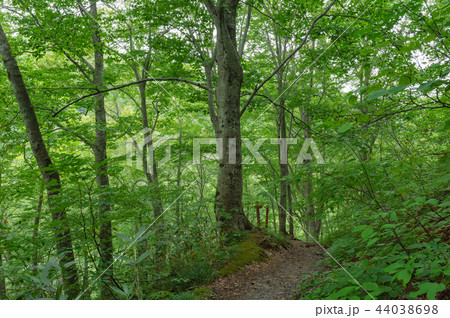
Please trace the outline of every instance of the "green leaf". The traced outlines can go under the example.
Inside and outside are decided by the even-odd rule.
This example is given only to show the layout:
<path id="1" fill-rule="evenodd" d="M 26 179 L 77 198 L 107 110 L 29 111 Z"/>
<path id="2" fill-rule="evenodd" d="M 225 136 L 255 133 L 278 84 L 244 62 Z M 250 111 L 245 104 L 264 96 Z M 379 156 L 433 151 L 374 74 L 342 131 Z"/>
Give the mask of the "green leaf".
<path id="1" fill-rule="evenodd" d="M 361 237 L 364 239 L 368 238 L 373 232 L 374 232 L 372 227 L 368 227 L 361 233 Z"/>
<path id="2" fill-rule="evenodd" d="M 363 230 L 368 226 L 365 225 L 361 225 L 354 227 L 352 230 L 352 232 L 359 232 Z"/>
<path id="3" fill-rule="evenodd" d="M 119 233 L 115 233 L 113 234 L 125 241 L 131 243 L 133 242 L 133 240 L 124 235 L 123 235 Z"/>
<path id="4" fill-rule="evenodd" d="M 396 262 L 392 264 L 391 264 L 384 269 L 384 271 L 390 274 L 394 273 L 398 269 L 404 267 L 405 264 L 401 262 Z"/>
<path id="5" fill-rule="evenodd" d="M 434 206 L 438 206 L 439 202 L 437 199 L 429 199 L 429 200 L 424 203 L 426 203 L 430 204 Z"/>
<path id="6" fill-rule="evenodd" d="M 439 292 L 444 291 L 446 287 L 445 286 L 445 285 L 441 283 L 426 282 L 419 285 L 419 290 L 411 293 L 408 295 L 412 298 L 416 298 L 418 295 L 427 294 L 427 299 L 430 300 L 435 300 L 436 298 L 436 293 Z"/>
<path id="7" fill-rule="evenodd" d="M 353 125 L 352 123 L 347 123 L 345 124 L 338 129 L 338 133 L 344 133 L 350 129 Z"/>
<path id="8" fill-rule="evenodd" d="M 403 286 L 405 287 L 409 282 L 410 281 L 412 276 L 412 272 L 408 269 L 404 268 L 406 269 L 404 269 L 398 273 L 397 278 L 398 279 L 403 282 Z"/>
<path id="9" fill-rule="evenodd" d="M 377 242 L 379 238 L 375 238 L 371 239 L 367 244 L 367 247 L 369 247 L 373 245 Z"/>
<path id="10" fill-rule="evenodd" d="M 72 261 L 70 262 L 69 262 L 65 264 L 64 263 L 64 268 L 67 268 L 77 263 L 75 262 L 77 261 Z"/>
<path id="11" fill-rule="evenodd" d="M 359 287 L 356 286 L 348 286 L 341 289 L 336 292 L 331 294 L 327 299 L 338 299 L 343 297 L 346 296 L 354 291 Z"/>
<path id="12" fill-rule="evenodd" d="M 385 95 L 389 93 L 387 90 L 383 89 L 382 89 L 375 92 L 369 94 L 366 99 L 369 101 L 372 100 L 376 99 Z"/>
<path id="13" fill-rule="evenodd" d="M 118 294 L 124 297 L 128 296 L 127 295 L 125 292 L 115 286 L 109 286 L 110 288 Z"/>
<path id="14" fill-rule="evenodd" d="M 397 215 L 395 211 L 390 211 L 389 215 L 391 220 L 391 221 L 395 222 L 399 222 L 397 221 L 399 220 Z"/>
<path id="15" fill-rule="evenodd" d="M 362 284 L 365 289 L 369 291 L 374 291 L 378 289 L 379 289 L 379 288 L 378 284 L 377 284 L 373 282 L 367 282 L 369 283 L 364 283 Z"/>
<path id="16" fill-rule="evenodd" d="M 444 83 L 446 83 L 446 81 L 440 80 L 433 80 L 429 81 L 420 85 L 418 89 L 423 92 L 425 93 L 429 92 L 438 87 Z"/>
<path id="17" fill-rule="evenodd" d="M 410 86 L 410 84 L 405 84 L 407 85 L 401 85 L 395 86 L 389 89 L 388 92 L 390 94 L 394 94 L 401 91 L 406 89 L 406 88 Z"/>
<path id="18" fill-rule="evenodd" d="M 397 83 L 400 84 L 396 87 L 400 86 L 403 86 L 411 84 L 411 80 L 410 77 L 404 75 L 399 78 L 399 82 Z"/>
<path id="19" fill-rule="evenodd" d="M 139 264 L 141 262 L 151 254 L 151 251 L 147 251 L 145 252 L 138 257 L 135 263 L 135 264 Z"/>
<path id="20" fill-rule="evenodd" d="M 355 95 L 351 95 L 348 99 L 348 101 L 349 105 L 353 106 L 357 101 L 357 97 Z"/>
<path id="21" fill-rule="evenodd" d="M 450 276 L 450 265 L 447 265 L 443 272 L 445 275 Z"/>

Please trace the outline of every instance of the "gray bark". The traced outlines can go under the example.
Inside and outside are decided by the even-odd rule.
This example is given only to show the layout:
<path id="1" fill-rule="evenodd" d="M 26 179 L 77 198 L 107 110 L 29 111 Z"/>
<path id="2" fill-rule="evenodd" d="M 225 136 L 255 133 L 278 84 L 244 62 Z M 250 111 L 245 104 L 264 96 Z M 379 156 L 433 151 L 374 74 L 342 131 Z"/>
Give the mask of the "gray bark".
<path id="1" fill-rule="evenodd" d="M 219 164 L 215 203 L 215 210 L 216 218 L 223 231 L 229 232 L 252 229 L 252 225 L 245 216 L 242 203 L 243 189 L 241 141 L 240 112 L 240 95 L 243 78 L 243 72 L 236 44 L 236 18 L 239 0 L 224 0 L 215 5 L 210 1 L 204 1 L 216 28 L 217 33 L 216 48 L 216 58 L 218 69 L 218 79 L 216 88 L 217 116 L 214 126 L 216 138 L 221 138 L 223 142 L 223 155 L 219 160 Z M 230 144 L 236 156 L 230 161 Z"/>
<path id="2" fill-rule="evenodd" d="M 37 271 L 36 265 L 37 267 L 39 260 L 39 252 L 38 248 L 37 243 L 39 232 L 39 226 L 40 222 L 44 196 L 44 184 L 42 184 L 40 189 L 38 202 L 36 214 L 34 221 L 33 236 L 33 241 L 35 245 L 35 249 L 33 257 L 33 264 L 35 268 L 35 271 Z"/>
<path id="3" fill-rule="evenodd" d="M 69 226 L 66 217 L 66 211 L 58 206 L 56 202 L 62 188 L 59 174 L 57 170 L 53 168 L 53 163 L 50 157 L 43 139 L 40 128 L 34 109 L 17 63 L 13 55 L 5 33 L 0 24 L 0 51 L 7 73 L 21 112 L 30 144 L 32 150 L 47 186 L 47 193 L 49 205 L 49 209 L 52 214 L 52 218 L 55 222 L 55 233 L 57 244 L 57 251 L 62 257 L 60 260 L 62 271 L 64 286 L 66 293 L 69 298 L 75 298 L 80 291 L 79 287 L 77 269 L 72 244 L 72 240 Z M 73 265 L 66 267 L 63 265 L 73 262 Z"/>
<path id="4" fill-rule="evenodd" d="M 321 226 L 321 220 L 317 218 L 315 210 L 314 201 L 311 196 L 313 188 L 313 173 L 309 172 L 306 177 L 303 183 L 303 196 L 306 203 L 305 210 L 305 223 L 306 229 L 305 234 L 308 241 L 318 240 L 320 232 Z M 309 114 L 304 110 L 300 110 L 302 122 L 307 126 L 304 133 L 304 138 L 311 138 L 310 119 Z M 307 165 L 310 164 L 310 161 L 306 160 L 303 164 Z"/>
<path id="5" fill-rule="evenodd" d="M 96 182 L 101 191 L 100 196 L 99 208 L 100 230 L 99 236 L 100 242 L 100 264 L 99 269 L 101 273 L 104 273 L 101 278 L 101 299 L 108 299 L 112 298 L 112 294 L 108 286 L 113 283 L 113 265 L 112 225 L 110 218 L 111 207 L 109 193 L 109 182 L 107 158 L 107 124 L 104 94 L 99 94 L 94 96 L 95 102 L 95 115 L 96 129 L 94 145 L 93 149 L 97 171 L 96 172 Z M 93 73 L 93 83 L 99 88 L 103 87 L 104 67 L 102 44 L 99 32 L 99 26 L 92 20 L 93 28 L 93 32 L 92 39 L 95 49 L 94 55 L 95 61 Z M 91 10 L 90 14 L 94 19 L 97 15 L 97 5 L 95 1 L 90 1 Z"/>
<path id="6" fill-rule="evenodd" d="M 288 234 L 286 230 L 287 206 L 287 186 L 288 188 L 287 179 L 289 174 L 288 163 L 282 160 L 283 155 L 280 153 L 284 150 L 280 143 L 279 147 L 279 154 L 280 176 L 280 191 L 279 214 L 279 233 L 284 235 Z M 286 132 L 286 122 L 284 106 L 285 102 L 284 98 L 280 98 L 279 117 L 279 136 L 281 140 L 286 140 L 287 135 Z M 283 93 L 282 72 L 279 77 L 278 91 L 280 95 Z M 287 157 L 287 148 L 286 149 L 286 159 Z"/>

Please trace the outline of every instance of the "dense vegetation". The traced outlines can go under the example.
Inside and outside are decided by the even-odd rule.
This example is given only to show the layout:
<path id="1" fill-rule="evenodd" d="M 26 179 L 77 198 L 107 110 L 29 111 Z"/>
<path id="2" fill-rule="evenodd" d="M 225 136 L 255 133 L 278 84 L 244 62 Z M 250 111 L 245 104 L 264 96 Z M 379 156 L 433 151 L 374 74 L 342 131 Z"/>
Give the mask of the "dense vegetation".
<path id="1" fill-rule="evenodd" d="M 53 1 L 1 0 L 0 5 L 0 53 L 4 66 L 0 72 L 0 299 L 202 299 L 208 297 L 207 283 L 252 261 L 260 261 L 260 247 L 251 243 L 256 227 L 268 227 L 266 236 L 272 245 L 283 244 L 291 237 L 325 245 L 329 254 L 319 271 L 300 282 L 297 293 L 301 299 L 444 299 L 449 297 L 449 178 L 450 3 L 438 0 L 315 1 L 311 0 L 207 0 L 203 1 L 159 0 Z"/>

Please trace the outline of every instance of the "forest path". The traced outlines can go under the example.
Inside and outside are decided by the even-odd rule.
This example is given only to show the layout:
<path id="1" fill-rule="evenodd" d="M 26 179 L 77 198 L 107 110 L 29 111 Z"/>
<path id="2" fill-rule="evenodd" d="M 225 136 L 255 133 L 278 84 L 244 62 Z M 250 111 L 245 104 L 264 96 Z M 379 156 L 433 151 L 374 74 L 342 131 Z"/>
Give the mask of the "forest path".
<path id="1" fill-rule="evenodd" d="M 264 300 L 295 299 L 293 293 L 297 288 L 303 275 L 312 273 L 318 270 L 317 264 L 319 260 L 323 258 L 324 251 L 317 245 L 295 240 L 291 240 L 292 247 L 285 249 L 283 248 L 278 251 L 265 251 L 270 256 L 266 261 L 248 265 L 240 271 L 224 277 L 219 278 L 210 285 L 212 293 L 212 299 L 229 300 Z"/>

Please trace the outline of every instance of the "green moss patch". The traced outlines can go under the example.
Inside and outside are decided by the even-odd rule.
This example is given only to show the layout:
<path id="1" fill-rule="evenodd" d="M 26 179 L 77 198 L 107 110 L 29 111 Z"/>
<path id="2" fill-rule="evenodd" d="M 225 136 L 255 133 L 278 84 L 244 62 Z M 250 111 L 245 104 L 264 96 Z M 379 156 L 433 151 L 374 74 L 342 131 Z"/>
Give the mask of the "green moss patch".
<path id="1" fill-rule="evenodd" d="M 237 271 L 249 264 L 262 261 L 268 257 L 264 250 L 260 245 L 260 244 L 266 240 L 265 234 L 257 232 L 253 232 L 248 235 L 246 239 L 239 243 L 235 255 L 231 259 L 229 263 L 218 272 L 221 276 L 228 275 Z"/>

